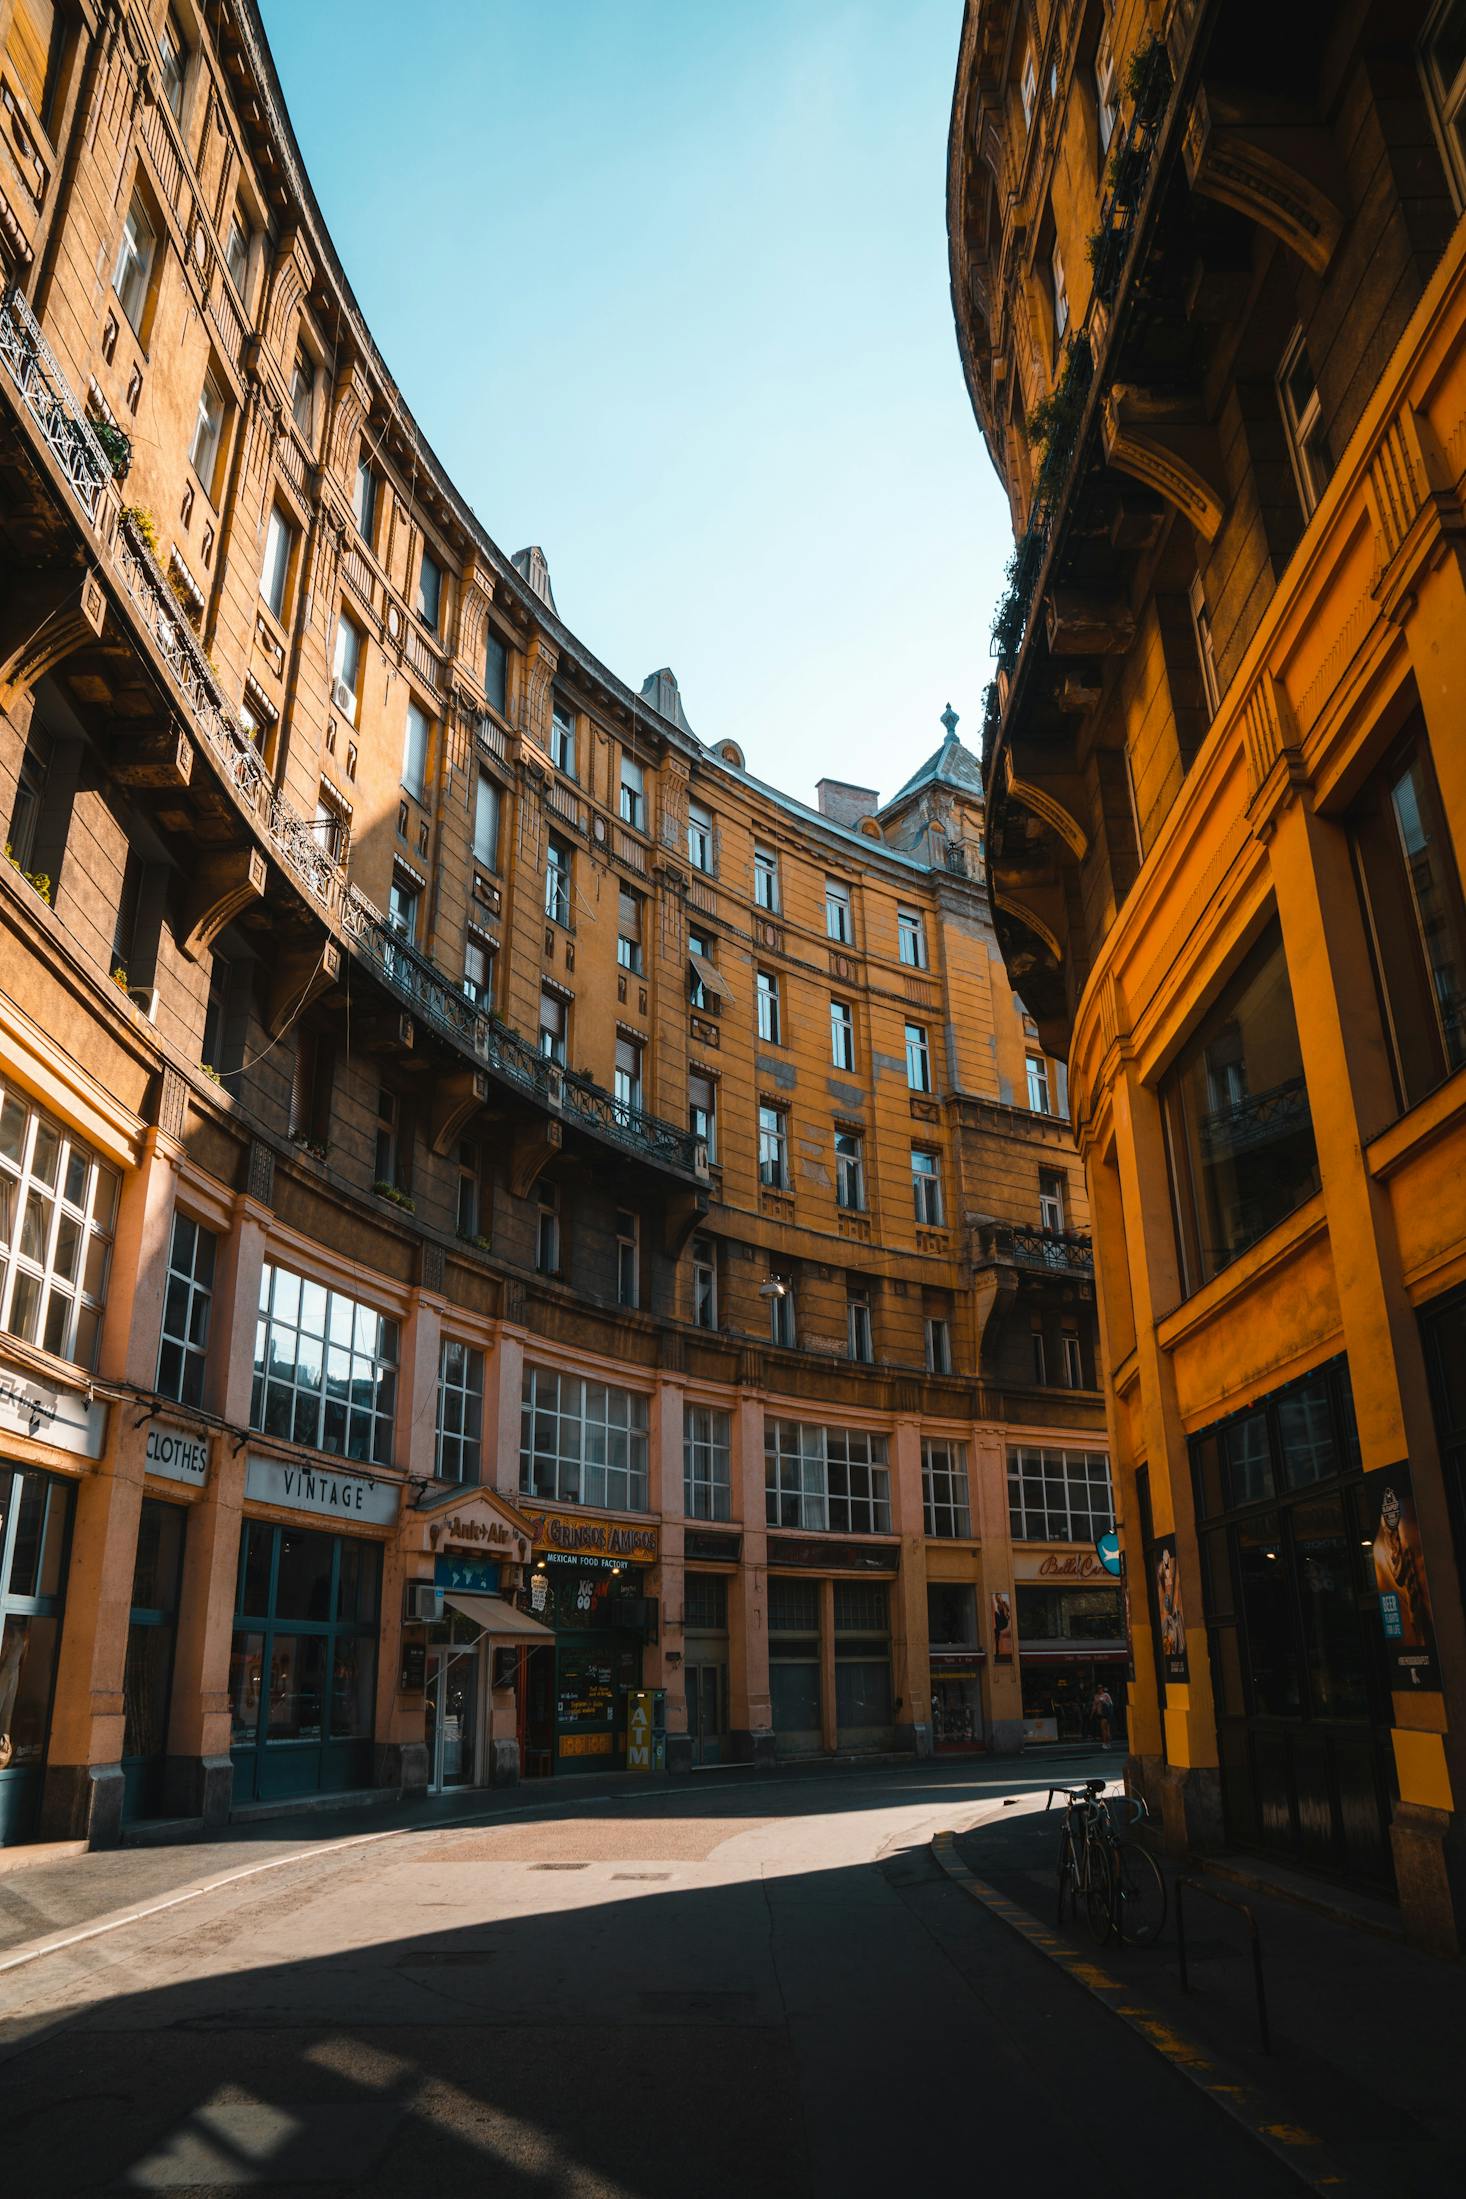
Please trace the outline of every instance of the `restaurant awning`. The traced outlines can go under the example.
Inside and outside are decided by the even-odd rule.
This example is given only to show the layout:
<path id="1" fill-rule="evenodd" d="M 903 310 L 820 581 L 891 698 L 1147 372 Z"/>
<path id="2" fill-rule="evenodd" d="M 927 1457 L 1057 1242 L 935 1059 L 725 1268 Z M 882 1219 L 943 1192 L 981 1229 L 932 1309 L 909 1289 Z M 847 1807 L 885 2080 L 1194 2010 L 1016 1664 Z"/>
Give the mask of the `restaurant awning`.
<path id="1" fill-rule="evenodd" d="M 521 1611 L 499 1596 L 445 1593 L 444 1603 L 479 1626 L 485 1634 L 495 1639 L 528 1638 L 544 1641 L 554 1641 L 554 1630 L 529 1614 Z"/>

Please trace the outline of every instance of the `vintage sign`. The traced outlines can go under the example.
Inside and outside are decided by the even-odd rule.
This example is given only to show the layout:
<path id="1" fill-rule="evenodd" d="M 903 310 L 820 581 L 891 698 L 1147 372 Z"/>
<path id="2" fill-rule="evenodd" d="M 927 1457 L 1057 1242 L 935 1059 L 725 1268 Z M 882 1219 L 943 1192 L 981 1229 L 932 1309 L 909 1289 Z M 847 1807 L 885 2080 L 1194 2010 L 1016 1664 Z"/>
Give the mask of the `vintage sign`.
<path id="1" fill-rule="evenodd" d="M 98 1460 L 105 1446 L 107 1407 L 103 1402 L 88 1399 L 83 1393 L 61 1389 L 39 1382 L 12 1365 L 0 1364 L 0 1431 L 16 1434 L 75 1455 Z"/>
<path id="2" fill-rule="evenodd" d="M 400 1494 L 398 1486 L 346 1470 L 294 1464 L 275 1458 L 251 1456 L 247 1463 L 245 1498 L 360 1525 L 391 1525 L 397 1520 Z"/>
<path id="3" fill-rule="evenodd" d="M 190 1434 L 180 1428 L 156 1421 L 148 1426 L 145 1450 L 146 1473 L 202 1490 L 207 1483 L 210 1463 L 210 1446 L 208 1438 Z"/>
<path id="4" fill-rule="evenodd" d="M 455 1515 L 449 1516 L 442 1526 L 441 1536 L 448 1541 L 483 1546 L 517 1558 L 522 1554 L 524 1538 L 508 1521 L 493 1517 Z"/>
<path id="5" fill-rule="evenodd" d="M 1109 1571 L 1094 1551 L 1050 1552 L 1041 1556 L 1032 1552 L 1014 1551 L 1015 1577 L 1027 1580 L 1050 1579 L 1095 1580 L 1103 1582 L 1109 1578 Z"/>
<path id="6" fill-rule="evenodd" d="M 529 1513 L 532 1541 L 536 1549 L 651 1562 L 657 1560 L 659 1545 L 659 1528 L 653 1524 L 633 1524 L 604 1518 L 549 1512 Z"/>

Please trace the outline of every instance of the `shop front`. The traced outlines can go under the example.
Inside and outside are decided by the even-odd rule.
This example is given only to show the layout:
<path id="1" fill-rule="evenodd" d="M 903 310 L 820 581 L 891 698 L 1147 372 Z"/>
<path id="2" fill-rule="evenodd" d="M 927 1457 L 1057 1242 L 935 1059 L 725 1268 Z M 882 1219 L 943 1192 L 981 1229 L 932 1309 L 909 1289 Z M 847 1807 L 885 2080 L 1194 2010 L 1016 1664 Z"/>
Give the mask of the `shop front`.
<path id="1" fill-rule="evenodd" d="M 985 1746 L 981 1693 L 981 1674 L 985 1656 L 978 1632 L 977 1587 L 975 1582 L 933 1581 L 927 1587 L 929 1657 L 933 1747 L 940 1754 L 974 1753 Z"/>
<path id="2" fill-rule="evenodd" d="M 1129 1670 L 1124 1591 L 1091 1551 L 1031 1552 L 1014 1551 L 1015 1595 L 1024 1743 L 1028 1745 L 1101 1741 L 1099 1726 L 1092 1707 L 1100 1688 L 1107 1690 L 1114 1704 L 1111 1745 L 1123 1739 Z"/>
<path id="3" fill-rule="evenodd" d="M 529 1515 L 534 1550 L 529 1589 L 531 1614 L 553 1630 L 553 1645 L 525 1649 L 520 1704 L 521 1750 L 527 1777 L 625 1769 L 631 1695 L 642 1687 L 644 1651 L 658 1642 L 659 1605 L 652 1591 L 652 1570 L 659 1554 L 659 1530 L 655 1524 L 570 1514 L 535 1512 Z"/>
<path id="4" fill-rule="evenodd" d="M 177 1647 L 178 1619 L 188 1550 L 190 1496 L 207 1488 L 212 1463 L 209 1436 L 159 1419 L 148 1425 L 144 1457 L 148 1488 L 140 1512 L 134 1564 L 124 1676 L 123 1819 L 128 1822 L 168 1813 L 168 1741 Z"/>
<path id="5" fill-rule="evenodd" d="M 771 1535 L 767 1543 L 769 1678 L 775 1756 L 791 1758 L 838 1751 L 887 1751 L 895 1748 L 897 1711 L 892 1681 L 892 1588 L 899 1564 L 899 1547 L 895 1543 L 843 1541 L 833 1538 Z"/>

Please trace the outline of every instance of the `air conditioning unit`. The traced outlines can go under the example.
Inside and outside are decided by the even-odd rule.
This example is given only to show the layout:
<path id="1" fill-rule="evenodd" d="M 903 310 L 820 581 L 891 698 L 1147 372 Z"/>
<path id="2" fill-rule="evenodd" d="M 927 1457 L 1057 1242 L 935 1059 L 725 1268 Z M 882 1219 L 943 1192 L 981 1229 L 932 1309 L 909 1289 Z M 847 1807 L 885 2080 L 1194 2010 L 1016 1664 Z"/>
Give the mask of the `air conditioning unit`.
<path id="1" fill-rule="evenodd" d="M 405 1601 L 404 1618 L 409 1623 L 435 1624 L 443 1616 L 443 1591 L 430 1581 L 410 1579 L 405 1585 Z"/>
<path id="2" fill-rule="evenodd" d="M 334 707 L 352 723 L 355 723 L 357 700 L 354 690 L 345 681 L 338 679 L 333 682 L 332 699 Z"/>

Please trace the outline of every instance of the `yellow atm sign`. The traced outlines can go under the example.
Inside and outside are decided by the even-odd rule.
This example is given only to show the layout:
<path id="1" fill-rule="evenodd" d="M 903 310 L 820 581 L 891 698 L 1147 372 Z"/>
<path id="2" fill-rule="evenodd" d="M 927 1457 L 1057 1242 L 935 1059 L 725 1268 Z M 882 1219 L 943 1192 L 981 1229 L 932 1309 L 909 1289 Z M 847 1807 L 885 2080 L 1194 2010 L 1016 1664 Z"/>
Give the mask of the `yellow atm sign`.
<path id="1" fill-rule="evenodd" d="M 627 1769 L 631 1772 L 651 1773 L 653 1766 L 653 1744 L 652 1693 L 646 1689 L 631 1692 L 628 1705 L 628 1728 Z"/>

